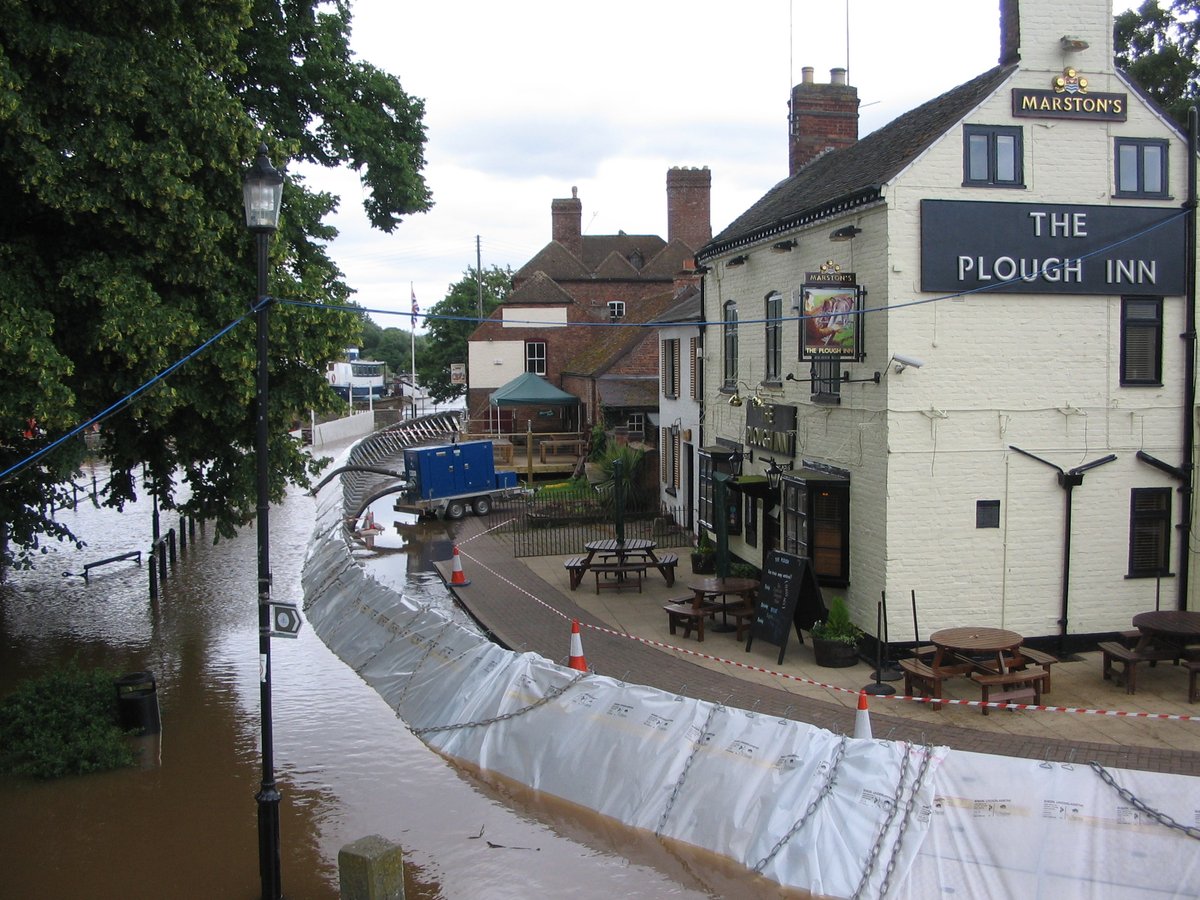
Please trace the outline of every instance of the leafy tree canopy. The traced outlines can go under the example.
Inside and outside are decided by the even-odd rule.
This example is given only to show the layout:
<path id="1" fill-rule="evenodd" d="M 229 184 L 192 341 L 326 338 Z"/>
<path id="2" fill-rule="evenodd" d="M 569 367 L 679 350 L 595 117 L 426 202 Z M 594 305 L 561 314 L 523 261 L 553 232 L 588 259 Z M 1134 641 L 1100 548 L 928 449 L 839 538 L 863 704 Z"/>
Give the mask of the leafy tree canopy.
<path id="1" fill-rule="evenodd" d="M 429 310 L 430 317 L 427 321 L 428 341 L 424 350 L 418 350 L 417 370 L 420 383 L 437 402 L 445 402 L 465 394 L 465 386 L 450 384 L 451 363 L 466 363 L 468 359 L 468 339 L 479 323 L 479 281 L 476 268 L 468 268 L 461 280 L 451 286 L 446 296 Z M 493 266 L 483 271 L 482 284 L 482 318 L 487 318 L 503 301 L 511 288 L 512 269 Z"/>
<path id="2" fill-rule="evenodd" d="M 244 227 L 240 180 L 264 140 L 277 167 L 294 158 L 361 172 L 372 225 L 389 232 L 404 215 L 428 209 L 431 200 L 423 180 L 423 104 L 405 93 L 395 78 L 351 57 L 349 0 L 0 0 L 0 237 L 0 470 L 4 472 L 149 381 L 248 311 L 256 293 L 255 241 Z M 144 469 L 161 503 L 212 520 L 226 536 L 254 515 L 254 326 L 251 318 L 103 421 L 103 451 L 113 471 L 106 502 L 118 507 L 135 495 L 135 475 Z M 351 313 L 275 302 L 271 315 L 271 491 L 278 498 L 288 480 L 305 481 L 313 466 L 285 434 L 303 410 L 326 408 L 333 399 L 324 378 L 326 363 L 358 338 L 358 318 Z M 322 221 L 338 200 L 288 176 L 279 232 L 271 240 L 270 294 L 308 304 L 344 305 L 351 292 L 324 247 L 336 232 Z M 77 467 L 83 442 L 74 440 L 0 479 L 0 531 L 6 562 L 21 561 L 46 537 L 71 538 L 47 511 Z"/>
<path id="3" fill-rule="evenodd" d="M 365 318 L 363 324 L 363 331 L 361 351 L 363 357 L 382 361 L 386 363 L 389 377 L 411 373 L 412 352 L 414 344 L 419 359 L 426 342 L 426 336 L 418 334 L 414 339 L 411 331 L 397 327 L 381 327 L 372 320 Z"/>
<path id="4" fill-rule="evenodd" d="M 1200 59 L 1197 54 L 1200 37 L 1200 0 L 1174 0 L 1165 8 L 1160 7 L 1158 0 L 1145 0 L 1138 9 L 1126 11 L 1115 17 L 1114 47 L 1116 62 L 1180 124 L 1186 124 L 1188 108 L 1197 104 L 1200 95 Z"/>

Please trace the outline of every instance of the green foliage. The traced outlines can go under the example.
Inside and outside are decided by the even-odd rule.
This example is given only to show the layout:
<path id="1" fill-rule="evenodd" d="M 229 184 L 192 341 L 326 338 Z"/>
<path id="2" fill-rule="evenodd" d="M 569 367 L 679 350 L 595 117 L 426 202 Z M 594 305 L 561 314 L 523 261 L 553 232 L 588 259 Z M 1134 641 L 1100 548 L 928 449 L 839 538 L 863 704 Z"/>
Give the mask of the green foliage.
<path id="1" fill-rule="evenodd" d="M 360 347 L 362 358 L 382 361 L 386 364 L 389 377 L 411 373 L 412 350 L 415 343 L 418 360 L 423 354 L 428 337 L 419 334 L 415 336 L 415 342 L 411 331 L 395 327 L 382 328 L 369 319 L 364 318 L 362 339 Z"/>
<path id="2" fill-rule="evenodd" d="M 1200 100 L 1200 60 L 1197 49 L 1200 38 L 1200 0 L 1173 0 L 1167 9 L 1160 8 L 1158 0 L 1145 0 L 1137 10 L 1127 10 L 1114 18 L 1114 56 L 1118 64 L 1180 124 L 1186 124 L 1187 110 Z"/>
<path id="3" fill-rule="evenodd" d="M 248 311 L 256 294 L 256 241 L 243 225 L 242 175 L 264 140 L 277 167 L 290 160 L 353 168 L 361 174 L 371 224 L 390 232 L 402 215 L 426 210 L 431 202 L 422 178 L 424 136 L 422 103 L 406 96 L 396 79 L 350 57 L 347 0 L 165 0 L 153 4 L 28 0 L 4 5 L 0 28 L 0 304 L 0 472 L 9 468 L 145 384 Z M 249 316 L 212 347 L 104 421 L 104 452 L 115 476 L 106 503 L 120 509 L 131 498 L 143 464 L 163 509 L 176 508 L 177 479 L 189 483 L 179 508 L 215 522 L 218 534 L 229 535 L 255 513 L 255 326 Z M 279 232 L 270 238 L 269 294 L 310 305 L 273 304 L 270 313 L 270 491 L 279 500 L 288 481 L 306 483 L 316 466 L 286 434 L 297 417 L 334 405 L 324 369 L 359 334 L 358 316 L 320 306 L 345 306 L 351 293 L 324 247 L 337 232 L 323 222 L 338 198 L 308 189 L 300 175 L 288 174 Z M 27 561 L 43 537 L 71 538 L 46 512 L 80 461 L 82 441 L 65 445 L 0 482 L 0 534 L 14 546 L 0 564 Z M 23 436 L 31 419 L 39 426 L 32 438 Z"/>
<path id="4" fill-rule="evenodd" d="M 761 574 L 759 568 L 746 562 L 739 561 L 733 563 L 730 567 L 730 576 L 758 580 Z"/>
<path id="5" fill-rule="evenodd" d="M 716 555 L 716 546 L 709 536 L 706 530 L 701 529 L 693 552 L 701 555 L 708 556 Z"/>
<path id="6" fill-rule="evenodd" d="M 444 402 L 463 395 L 466 386 L 450 384 L 451 363 L 468 363 L 468 337 L 479 325 L 479 282 L 476 268 L 468 268 L 461 280 L 450 286 L 446 297 L 428 310 L 427 327 L 428 339 L 424 347 L 418 349 L 417 368 L 419 382 L 436 402 Z M 512 269 L 493 266 L 483 271 L 482 314 L 485 319 L 503 302 L 511 287 Z"/>
<path id="7" fill-rule="evenodd" d="M 72 664 L 47 676 L 24 683 L 0 704 L 0 772 L 44 779 L 97 772 L 132 765 L 136 757 L 118 726 L 114 673 L 102 670 L 85 672 Z"/>
<path id="8" fill-rule="evenodd" d="M 814 638 L 852 644 L 857 642 L 863 635 L 862 630 L 851 621 L 847 605 L 843 597 L 835 595 L 830 602 L 826 618 L 823 622 L 818 623 L 813 626 L 811 633 Z"/>
<path id="9" fill-rule="evenodd" d="M 599 462 L 604 459 L 608 446 L 607 434 L 605 430 L 601 415 L 601 421 L 596 423 L 592 426 L 590 442 L 591 448 L 589 460 L 593 462 Z"/>

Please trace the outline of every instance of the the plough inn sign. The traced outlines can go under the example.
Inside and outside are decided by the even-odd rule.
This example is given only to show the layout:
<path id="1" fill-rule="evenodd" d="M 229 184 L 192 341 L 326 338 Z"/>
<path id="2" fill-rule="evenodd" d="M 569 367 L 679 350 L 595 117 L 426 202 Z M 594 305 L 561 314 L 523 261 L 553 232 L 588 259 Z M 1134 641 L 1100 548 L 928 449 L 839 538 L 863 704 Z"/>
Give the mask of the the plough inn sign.
<path id="1" fill-rule="evenodd" d="M 1184 291 L 1184 211 L 1180 209 L 1140 207 L 926 200 L 921 202 L 921 289 L 926 292 L 987 292 L 1106 295 L 1121 294 L 1183 295 Z"/>

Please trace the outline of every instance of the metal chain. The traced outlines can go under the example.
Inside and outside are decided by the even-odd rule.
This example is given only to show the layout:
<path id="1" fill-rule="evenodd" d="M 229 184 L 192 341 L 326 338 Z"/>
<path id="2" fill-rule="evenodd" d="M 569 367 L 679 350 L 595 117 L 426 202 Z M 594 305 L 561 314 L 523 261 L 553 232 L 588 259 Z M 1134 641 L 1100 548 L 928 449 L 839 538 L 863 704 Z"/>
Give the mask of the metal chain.
<path id="1" fill-rule="evenodd" d="M 689 755 L 678 778 L 661 816 L 654 834 L 661 835 L 674 804 L 692 764 L 704 742 L 710 724 L 718 709 L 722 708 L 719 704 L 712 706 Z"/>
<path id="2" fill-rule="evenodd" d="M 852 896 L 852 900 L 858 900 L 861 896 L 869 881 L 870 875 L 874 870 L 886 835 L 900 807 L 908 772 L 911 744 L 904 744 L 903 753 L 900 772 L 892 802 L 885 818 L 879 830 L 875 841 L 868 854 L 861 879 L 855 891 Z"/>
<path id="3" fill-rule="evenodd" d="M 571 681 L 560 687 L 551 688 L 544 697 L 525 707 L 484 720 L 412 729 L 412 733 L 419 737 L 432 733 L 456 730 L 465 728 L 485 726 L 517 717 L 541 706 L 559 697 L 590 673 L 580 671 Z"/>
<path id="4" fill-rule="evenodd" d="M 933 748 L 926 744 L 923 748 L 924 753 L 922 761 L 905 807 L 905 813 L 901 821 L 892 852 L 885 870 L 885 874 L 880 889 L 880 898 L 886 897 L 902 847 L 905 833 L 912 816 L 912 812 L 918 796 L 921 790 L 933 756 Z"/>
<path id="5" fill-rule="evenodd" d="M 825 798 L 831 791 L 834 783 L 836 774 L 844 756 L 848 737 L 843 735 L 835 753 L 824 783 L 816 796 L 810 804 L 804 814 L 776 844 L 766 856 L 756 864 L 753 870 L 755 874 L 762 874 L 764 869 L 792 837 L 800 831 Z"/>
<path id="6" fill-rule="evenodd" d="M 1185 825 L 1176 821 L 1169 815 L 1152 808 L 1135 796 L 1127 789 L 1119 785 L 1108 771 L 1098 763 L 1090 760 L 1089 765 L 1105 783 L 1115 790 L 1120 797 L 1140 811 L 1166 827 L 1181 831 L 1185 835 L 1193 839 L 1200 840 L 1200 827 Z"/>

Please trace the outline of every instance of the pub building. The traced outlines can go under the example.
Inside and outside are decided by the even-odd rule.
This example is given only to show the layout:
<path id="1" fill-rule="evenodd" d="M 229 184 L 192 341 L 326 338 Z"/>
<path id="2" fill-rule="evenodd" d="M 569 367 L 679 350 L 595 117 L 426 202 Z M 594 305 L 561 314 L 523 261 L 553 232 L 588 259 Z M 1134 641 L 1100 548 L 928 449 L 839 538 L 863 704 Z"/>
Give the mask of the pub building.
<path id="1" fill-rule="evenodd" d="M 873 635 L 880 596 L 894 599 L 887 626 L 892 642 L 914 641 L 909 599 L 915 594 L 923 633 L 968 622 L 999 625 L 1064 648 L 1128 627 L 1132 615 L 1145 609 L 1194 607 L 1188 574 L 1194 458 L 1194 247 L 1189 253 L 1189 138 L 1113 62 L 1113 12 L 1109 0 L 1006 0 L 1000 3 L 999 64 L 859 139 L 857 95 L 840 68 L 819 84 L 809 68 L 791 93 L 788 176 L 696 253 L 702 282 L 701 396 L 696 435 L 697 526 L 727 541 L 730 553 L 759 566 L 773 548 L 809 558 L 825 593 L 845 596 L 855 621 Z"/>

